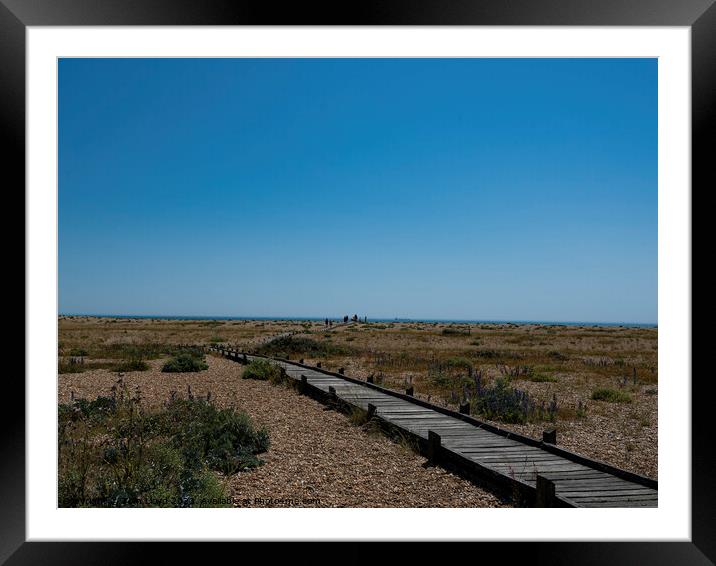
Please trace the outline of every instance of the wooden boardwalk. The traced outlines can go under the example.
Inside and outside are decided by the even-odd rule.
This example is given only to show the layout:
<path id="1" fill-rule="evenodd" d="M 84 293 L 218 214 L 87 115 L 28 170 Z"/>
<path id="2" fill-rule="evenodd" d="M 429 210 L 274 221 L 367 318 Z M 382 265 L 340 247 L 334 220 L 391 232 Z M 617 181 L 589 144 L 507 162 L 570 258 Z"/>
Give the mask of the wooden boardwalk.
<path id="1" fill-rule="evenodd" d="M 268 358 L 285 369 L 288 377 L 299 382 L 305 393 L 310 394 L 325 402 L 339 404 L 344 408 L 357 407 L 370 413 L 374 419 L 389 429 L 400 432 L 414 439 L 424 454 L 439 464 L 463 472 L 485 484 L 513 494 L 518 493 L 527 505 L 570 507 L 656 507 L 658 503 L 657 481 L 628 472 L 565 450 L 555 445 L 542 442 L 498 428 L 473 418 L 370 383 L 292 361 Z M 245 363 L 265 356 L 247 354 L 220 347 L 213 347 L 221 354 L 236 361 Z"/>

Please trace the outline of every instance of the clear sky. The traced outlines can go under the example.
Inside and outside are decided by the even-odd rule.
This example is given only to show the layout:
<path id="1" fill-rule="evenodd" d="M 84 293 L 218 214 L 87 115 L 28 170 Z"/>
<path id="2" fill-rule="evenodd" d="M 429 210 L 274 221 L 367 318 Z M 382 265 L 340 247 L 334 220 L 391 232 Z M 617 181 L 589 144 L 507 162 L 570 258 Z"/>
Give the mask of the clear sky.
<path id="1" fill-rule="evenodd" d="M 61 313 L 245 316 L 341 316 L 355 313 L 372 317 L 656 323 L 657 319 L 657 61 L 651 59 L 65 59 L 59 61 L 59 307 Z"/>

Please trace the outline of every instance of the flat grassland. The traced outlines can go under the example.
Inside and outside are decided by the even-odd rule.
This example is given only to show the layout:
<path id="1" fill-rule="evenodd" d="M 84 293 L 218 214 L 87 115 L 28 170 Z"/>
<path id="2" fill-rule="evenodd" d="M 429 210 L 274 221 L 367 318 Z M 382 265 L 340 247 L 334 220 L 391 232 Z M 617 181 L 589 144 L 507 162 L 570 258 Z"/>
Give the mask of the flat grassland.
<path id="1" fill-rule="evenodd" d="M 198 373 L 168 374 L 159 371 L 168 345 L 225 343 L 271 355 L 288 356 L 335 370 L 343 366 L 347 375 L 366 379 L 370 374 L 377 383 L 400 391 L 411 385 L 417 396 L 451 408 L 469 401 L 476 417 L 539 439 L 546 428 L 556 428 L 558 444 L 578 452 L 657 479 L 658 330 L 654 328 L 522 324 L 390 323 L 354 323 L 324 332 L 324 322 L 282 321 L 128 319 L 60 316 L 59 321 L 59 402 L 67 402 L 71 397 L 105 395 L 121 371 L 126 382 L 140 387 L 147 402 L 160 404 L 171 391 L 185 391 L 188 385 L 199 395 L 210 391 L 218 404 L 238 406 L 274 432 L 266 466 L 230 479 L 235 504 L 271 506 L 285 498 L 292 507 L 302 503 L 336 506 L 495 506 L 503 503 L 477 487 L 442 471 L 420 467 L 420 458 L 391 442 L 351 426 L 345 417 L 324 411 L 314 402 L 283 388 L 241 379 L 237 364 L 209 356 L 209 369 Z M 492 390 L 518 399 L 519 411 L 489 410 L 478 401 Z M 284 332 L 297 332 L 291 338 L 270 342 L 271 337 Z M 333 442 L 325 434 L 325 427 L 333 428 Z M 298 434 L 301 427 L 313 433 Z M 327 476 L 333 488 L 325 489 Z"/>

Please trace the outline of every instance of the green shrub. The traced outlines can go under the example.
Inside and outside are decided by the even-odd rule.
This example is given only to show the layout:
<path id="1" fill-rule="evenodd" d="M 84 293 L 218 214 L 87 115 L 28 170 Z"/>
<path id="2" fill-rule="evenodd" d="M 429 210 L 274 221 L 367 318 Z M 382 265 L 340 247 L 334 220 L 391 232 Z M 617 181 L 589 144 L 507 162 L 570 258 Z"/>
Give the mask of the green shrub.
<path id="1" fill-rule="evenodd" d="M 149 369 L 149 365 L 141 359 L 131 359 L 117 364 L 113 366 L 112 371 L 119 372 L 145 371 Z"/>
<path id="2" fill-rule="evenodd" d="M 528 381 L 541 383 L 544 382 L 557 382 L 558 380 L 553 376 L 548 375 L 543 373 L 530 373 L 525 377 Z"/>
<path id="3" fill-rule="evenodd" d="M 617 403 L 632 403 L 632 397 L 626 392 L 610 388 L 601 388 L 593 391 L 591 397 L 592 400 L 596 400 Z"/>
<path id="4" fill-rule="evenodd" d="M 464 357 L 451 357 L 446 360 L 445 364 L 449 368 L 460 370 L 472 370 L 473 365 L 472 361 Z"/>
<path id="5" fill-rule="evenodd" d="M 245 414 L 236 412 L 232 409 L 218 409 L 212 404 L 203 400 L 190 399 L 186 400 L 174 399 L 163 414 L 159 416 L 159 429 L 164 434 L 171 437 L 173 446 L 180 451 L 185 461 L 195 467 L 204 464 L 227 475 L 258 466 L 261 462 L 255 455 L 267 451 L 270 443 L 266 429 L 254 430 L 250 418 Z"/>
<path id="6" fill-rule="evenodd" d="M 261 465 L 257 455 L 268 449 L 269 439 L 266 429 L 255 430 L 248 415 L 229 409 L 218 409 L 206 398 L 178 399 L 173 395 L 160 411 L 144 411 L 139 391 L 130 396 L 126 386 L 120 381 L 110 397 L 99 397 L 93 400 L 79 399 L 70 404 L 59 404 L 58 409 L 58 502 L 60 507 L 206 507 L 230 506 L 231 501 L 214 470 L 227 475 Z"/>
<path id="7" fill-rule="evenodd" d="M 267 360 L 257 359 L 249 363 L 244 370 L 242 374 L 243 379 L 267 380 L 274 384 L 280 383 L 284 381 L 284 373 L 280 366 Z"/>
<path id="8" fill-rule="evenodd" d="M 292 356 L 309 357 L 326 357 L 334 355 L 344 355 L 350 353 L 350 349 L 346 346 L 323 342 L 319 342 L 309 338 L 293 336 L 288 336 L 275 339 L 259 347 L 257 351 L 261 354 L 274 357 L 279 357 L 284 358 Z M 324 334 L 324 338 L 330 339 L 330 334 Z"/>
<path id="9" fill-rule="evenodd" d="M 226 339 L 220 336 L 214 336 L 209 339 L 210 344 L 211 343 L 222 343 L 226 342 Z"/>
<path id="10" fill-rule="evenodd" d="M 507 378 L 502 377 L 495 380 L 493 386 L 481 387 L 473 392 L 473 399 L 471 403 L 471 412 L 490 419 L 512 424 L 524 424 L 528 422 L 543 420 L 554 420 L 558 410 L 556 396 L 547 406 L 543 403 L 538 405 L 531 397 L 528 392 L 511 387 Z"/>
<path id="11" fill-rule="evenodd" d="M 79 373 L 83 372 L 87 369 L 85 366 L 83 358 L 79 357 L 72 357 L 64 359 L 60 359 L 58 363 L 58 373 L 62 374 L 69 373 Z"/>
<path id="12" fill-rule="evenodd" d="M 205 361 L 204 355 L 202 353 L 201 357 L 189 352 L 187 352 L 178 354 L 165 363 L 162 368 L 162 372 L 197 372 L 208 369 L 208 365 Z"/>
<path id="13" fill-rule="evenodd" d="M 478 358 L 493 359 L 503 357 L 503 353 L 496 350 L 490 349 L 481 349 L 472 353 L 472 355 Z"/>
<path id="14" fill-rule="evenodd" d="M 81 357 L 88 356 L 88 353 L 86 349 L 75 347 L 76 348 L 72 348 L 69 352 L 69 356 L 76 357 Z"/>
<path id="15" fill-rule="evenodd" d="M 201 349 L 197 347 L 186 347 L 163 343 L 145 341 L 147 342 L 125 343 L 115 343 L 94 345 L 89 353 L 92 358 L 113 359 L 127 360 L 136 359 L 150 360 L 160 358 L 164 356 L 175 356 L 179 354 L 188 352 L 200 357 L 203 353 Z"/>
<path id="16" fill-rule="evenodd" d="M 470 329 L 456 328 L 449 327 L 442 330 L 442 335 L 447 336 L 462 336 L 470 334 Z"/>

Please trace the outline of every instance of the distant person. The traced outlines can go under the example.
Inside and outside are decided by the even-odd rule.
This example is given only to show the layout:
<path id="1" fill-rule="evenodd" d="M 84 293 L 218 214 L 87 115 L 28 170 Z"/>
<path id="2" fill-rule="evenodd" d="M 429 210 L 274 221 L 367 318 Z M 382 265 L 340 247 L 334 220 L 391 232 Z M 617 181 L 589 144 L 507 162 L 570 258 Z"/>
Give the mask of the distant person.
<path id="1" fill-rule="evenodd" d="M 348 315 L 345 315 L 343 319 L 343 322 L 346 323 L 348 322 Z"/>
<path id="2" fill-rule="evenodd" d="M 358 318 L 356 314 L 354 314 L 352 318 L 353 323 L 358 321 Z"/>

